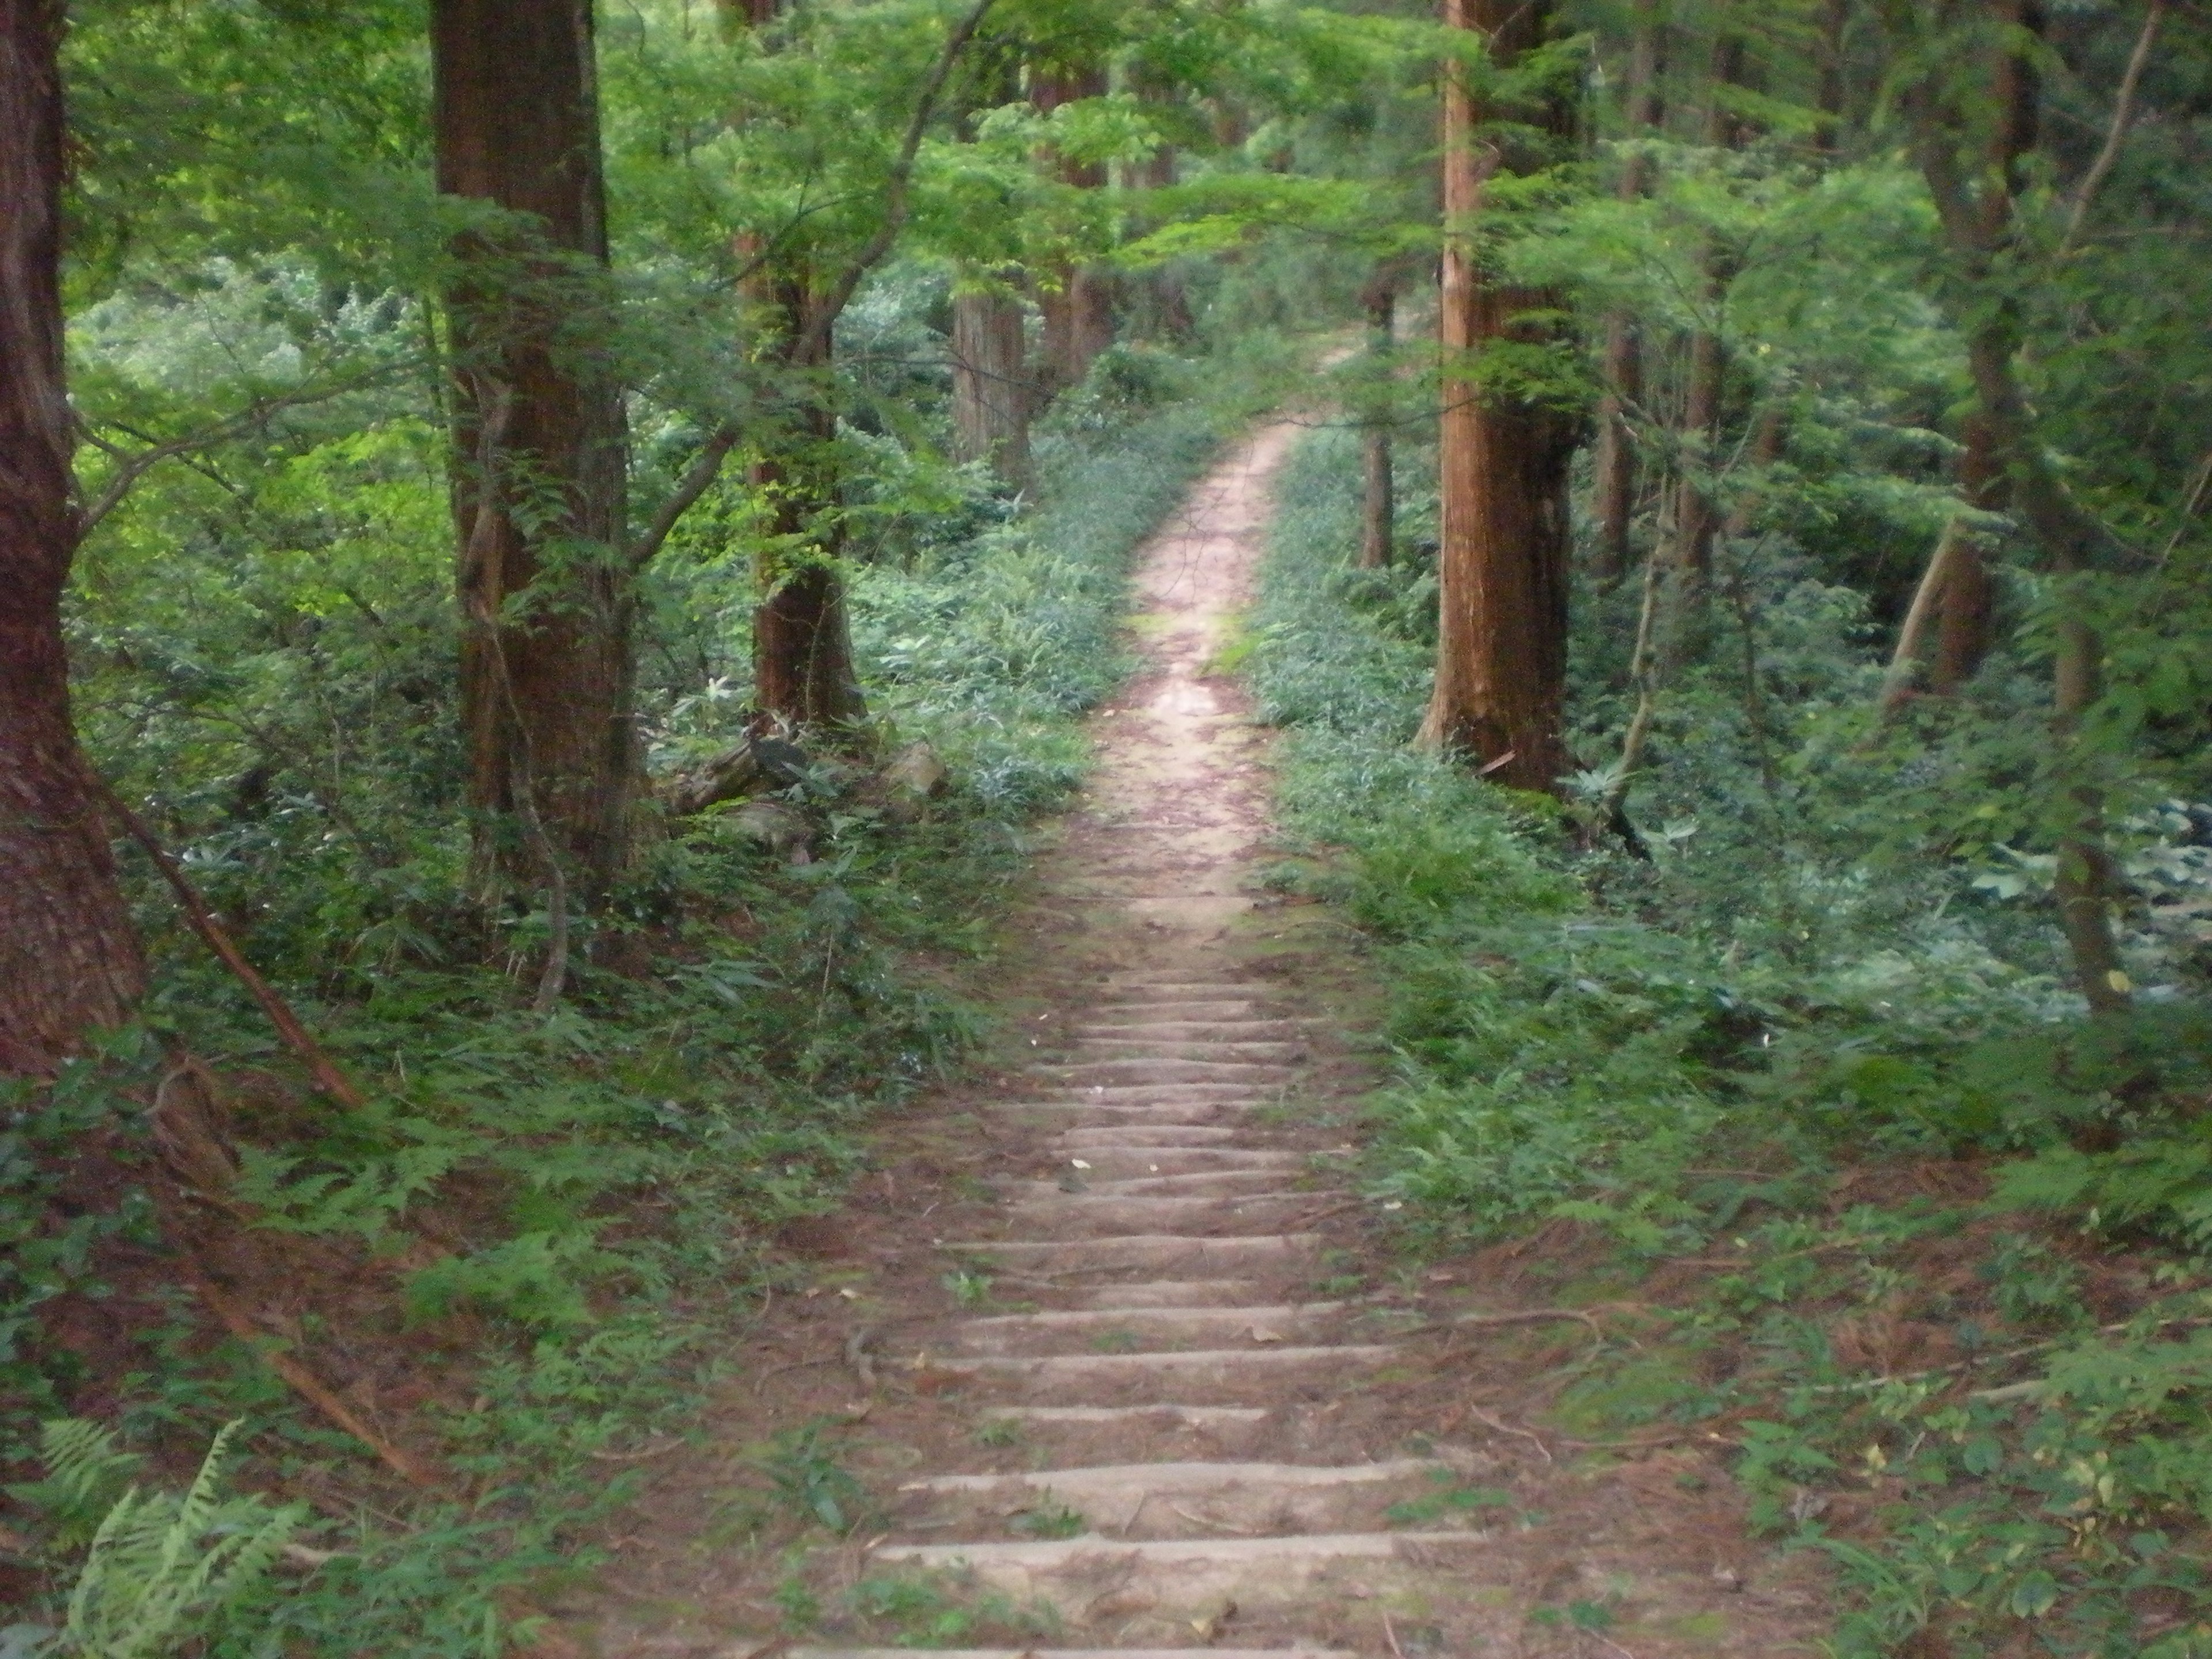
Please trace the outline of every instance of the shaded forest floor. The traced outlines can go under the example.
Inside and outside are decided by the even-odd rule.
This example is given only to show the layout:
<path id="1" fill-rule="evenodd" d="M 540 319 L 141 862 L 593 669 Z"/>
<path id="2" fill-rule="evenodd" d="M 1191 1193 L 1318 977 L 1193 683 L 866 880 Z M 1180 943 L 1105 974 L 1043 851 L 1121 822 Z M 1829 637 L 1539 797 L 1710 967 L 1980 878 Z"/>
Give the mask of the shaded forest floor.
<path id="1" fill-rule="evenodd" d="M 1276 426 L 1230 454 L 1150 544 L 1139 575 L 1141 671 L 1091 719 L 1097 769 L 1035 869 L 988 984 L 997 1034 L 985 1074 L 916 1100 L 872 1134 L 868 1170 L 843 1208 L 784 1230 L 785 1289 L 728 1340 L 744 1353 L 699 1420 L 635 1453 L 641 1493 L 594 1574 L 538 1594 L 541 1651 L 599 1655 L 767 1653 L 782 1644 L 1283 1647 L 1304 1643 L 1365 1653 L 1674 1656 L 1810 1651 L 1826 1595 L 1812 1563 L 1750 1543 L 1722 1434 L 1569 1432 L 1554 1420 L 1558 1393 L 1591 1346 L 1621 1335 L 1573 1296 L 1589 1266 L 1583 1241 L 1557 1229 L 1477 1257 L 1427 1261 L 1386 1247 L 1382 1209 L 1344 1184 L 1377 1068 L 1378 980 L 1353 934 L 1327 906 L 1262 889 L 1272 833 L 1269 742 L 1224 663 L 1266 534 L 1269 488 L 1295 431 Z M 1031 1267 L 947 1246 L 1018 1236 L 1041 1193 L 1085 1187 L 1070 1158 L 1119 1132 L 1067 1126 L 1091 1090 L 1128 1140 L 1223 1139 L 1244 1086 L 1267 1158 L 1297 1154 L 1285 1262 L 1209 1289 L 1197 1234 L 1246 1240 L 1263 1221 L 1206 1206 L 1164 1222 L 1152 1192 L 1211 1175 L 1108 1182 L 1133 1213 L 1087 1228 L 1112 1237 Z M 1231 1355 L 1212 1372 L 1121 1379 L 1103 1396 L 969 1368 L 976 1326 L 1019 1328 L 1025 1315 L 1148 1304 L 1160 1297 L 1267 1302 L 1287 1328 L 1302 1310 L 1376 1352 L 1348 1374 L 1326 1359 L 1271 1364 L 1274 1332 L 1248 1328 L 1249 1372 Z M 1428 1464 L 1370 1524 L 1408 1534 L 1399 1577 L 1371 1563 L 1327 1568 L 1297 1588 L 1190 1589 L 1135 1549 L 1240 1538 L 1248 1551 L 1283 1530 L 1284 1511 L 1265 1512 L 1269 1469 L 1353 1468 L 1395 1459 Z M 1220 987 L 1299 1035 L 1292 1064 L 1253 1065 L 1227 1026 L 1176 1026 L 1157 1060 L 1084 1035 L 1104 1002 L 1151 985 Z M 951 1536 L 1017 1556 L 1069 1539 L 1059 1567 L 920 1570 L 901 1550 Z M 1206 1358 L 1220 1341 L 1113 1330 L 1052 1352 Z M 1095 1421 L 1015 1427 L 1024 1401 L 1111 1397 Z M 946 1474 L 1004 1480 L 978 1512 L 927 1486 Z M 1110 1514 L 1054 1498 L 1051 1470 L 1069 1487 L 1111 1475 Z M 1206 1426 L 1164 1432 L 1161 1419 L 1192 1401 L 1235 1401 Z M 1342 1534 L 1345 1515 L 1326 1510 L 1290 1534 Z M 1151 1239 L 1123 1271 L 1111 1255 Z M 1254 1081 L 1212 1085 L 1208 1066 Z"/>

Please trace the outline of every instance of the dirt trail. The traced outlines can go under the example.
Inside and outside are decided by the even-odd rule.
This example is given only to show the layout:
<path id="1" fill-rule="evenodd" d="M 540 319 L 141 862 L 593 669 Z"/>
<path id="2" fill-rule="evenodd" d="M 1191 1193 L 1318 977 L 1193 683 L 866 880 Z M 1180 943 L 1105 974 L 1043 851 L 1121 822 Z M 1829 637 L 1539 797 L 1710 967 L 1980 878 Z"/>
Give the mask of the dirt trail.
<path id="1" fill-rule="evenodd" d="M 1358 961 L 1328 942 L 1322 913 L 1261 895 L 1254 880 L 1269 826 L 1265 744 L 1233 684 L 1208 672 L 1247 596 L 1268 506 L 1268 485 L 1295 433 L 1282 424 L 1262 430 L 1220 463 L 1146 550 L 1137 586 L 1143 671 L 1096 722 L 1099 767 L 1042 872 L 1029 923 L 1029 982 L 1011 988 L 1030 1061 L 895 1130 L 879 1194 L 792 1244 L 818 1264 L 806 1297 L 750 1339 L 757 1381 L 724 1436 L 755 1437 L 842 1413 L 842 1455 L 880 1506 L 876 1526 L 768 1584 L 762 1540 L 742 1546 L 706 1481 L 669 1500 L 659 1530 L 690 1535 L 686 1551 L 636 1562 L 631 1589 L 719 1638 L 602 1634 L 599 1652 L 770 1653 L 775 1601 L 811 1601 L 827 1622 L 793 1659 L 881 1659 L 882 1645 L 1012 1638 L 975 1656 L 1267 1652 L 1273 1655 L 1763 1655 L 1796 1651 L 1810 1597 L 1747 1558 L 1712 1452 L 1668 1438 L 1596 1462 L 1515 1423 L 1528 1381 L 1588 1341 L 1579 1324 L 1504 1328 L 1471 1350 L 1437 1302 L 1466 1289 L 1453 1275 L 1378 1273 L 1346 1182 L 1346 1117 L 1372 1069 L 1339 1030 Z"/>

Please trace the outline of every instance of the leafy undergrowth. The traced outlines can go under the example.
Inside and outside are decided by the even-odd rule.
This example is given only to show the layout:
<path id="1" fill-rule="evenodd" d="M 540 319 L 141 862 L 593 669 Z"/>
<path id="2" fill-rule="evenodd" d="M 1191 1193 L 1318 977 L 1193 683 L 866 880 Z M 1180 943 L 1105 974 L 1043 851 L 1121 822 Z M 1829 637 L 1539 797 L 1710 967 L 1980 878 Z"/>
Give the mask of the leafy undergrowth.
<path id="1" fill-rule="evenodd" d="M 349 1111 L 313 1093 L 235 985 L 204 963 L 149 889 L 143 911 L 161 975 L 144 1021 L 41 1090 L 8 1097 L 0 1171 L 0 1458 L 15 1474 L 0 1543 L 0 1596 L 29 1623 L 0 1640 L 5 1652 L 495 1655 L 528 1640 L 546 1602 L 591 1574 L 641 1462 L 679 1442 L 707 1389 L 743 1361 L 731 1337 L 778 1279 L 777 1237 L 831 1205 L 860 1166 L 862 1120 L 956 1067 L 981 1030 L 958 988 L 983 958 L 1024 855 L 1024 823 L 1073 787 L 1083 757 L 1073 717 L 1112 684 L 1127 555 L 1209 455 L 1217 428 L 1204 410 L 1167 403 L 1175 364 L 1122 351 L 1059 411 L 1040 441 L 1041 501 L 1024 514 L 975 492 L 963 534 L 856 573 L 855 635 L 885 745 L 931 737 L 951 766 L 951 789 L 921 813 L 890 811 L 859 766 L 812 763 L 779 803 L 807 825 L 811 858 L 797 863 L 728 811 L 672 823 L 578 948 L 568 990 L 549 1017 L 528 1008 L 546 918 L 516 910 L 490 963 L 470 920 L 461 817 L 404 796 L 451 777 L 441 707 L 409 711 L 404 672 L 356 737 L 388 744 L 398 794 L 329 799 L 312 769 L 273 766 L 247 781 L 173 682 L 196 647 L 145 620 L 133 656 L 101 672 L 114 744 L 102 759 L 182 842 L 185 864 L 368 1097 Z M 666 763 L 726 740 L 736 702 L 711 694 L 660 705 L 655 740 Z M 1007 1622 L 887 1584 L 855 1589 L 854 1616 L 948 1630 Z M 442 650 L 434 633 L 394 647 L 398 605 L 348 642 L 337 615 L 319 635 L 327 655 Z M 343 1412 L 424 1477 L 404 1481 L 337 1423 Z M 327 1387 L 337 1410 L 304 1401 L 299 1375 Z"/>
<path id="2" fill-rule="evenodd" d="M 2003 902 L 1962 870 L 1936 872 L 1962 891 L 1942 904 L 1933 878 L 1884 877 L 1881 845 L 1853 847 L 1836 825 L 1881 816 L 1864 769 L 1802 757 L 1773 763 L 1778 816 L 1807 830 L 1756 826 L 1778 845 L 1692 857 L 1695 821 L 1645 828 L 1648 864 L 1610 848 L 1568 808 L 1495 790 L 1407 747 L 1425 692 L 1418 562 L 1382 576 L 1346 569 L 1358 472 L 1350 442 L 1324 433 L 1291 466 L 1247 665 L 1264 714 L 1289 728 L 1283 807 L 1304 848 L 1277 876 L 1337 902 L 1364 932 L 1389 989 L 1395 1079 L 1372 1103 L 1371 1188 L 1419 1253 L 1536 1243 L 1559 1300 L 1592 1310 L 1607 1340 L 1554 1375 L 1553 1421 L 1577 1436 L 1725 1444 L 1760 1533 L 1830 1558 L 1843 1592 L 1832 1644 L 1838 1656 L 2073 1654 L 2177 1659 L 2212 1652 L 2212 1141 L 2203 1131 L 2212 1043 L 2200 994 L 2185 984 L 2124 1019 L 2084 1020 Z M 1803 714 L 1808 750 L 1833 737 L 1864 684 L 1848 632 L 1796 642 L 1834 666 Z M 1717 823 L 1741 804 L 1706 796 L 1726 733 L 1686 732 L 1656 793 Z M 1900 926 L 1901 884 L 1935 912 Z"/>

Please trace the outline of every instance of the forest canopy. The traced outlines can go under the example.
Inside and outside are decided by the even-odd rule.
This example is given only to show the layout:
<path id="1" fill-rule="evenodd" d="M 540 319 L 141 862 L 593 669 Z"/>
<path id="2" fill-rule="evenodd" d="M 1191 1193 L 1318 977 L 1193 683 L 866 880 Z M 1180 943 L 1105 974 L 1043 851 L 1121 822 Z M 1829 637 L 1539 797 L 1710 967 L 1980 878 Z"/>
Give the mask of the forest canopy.
<path id="1" fill-rule="evenodd" d="M 2202 1634 L 2212 1444 L 2202 1421 L 2212 1182 L 2212 19 L 2189 0 L 0 0 L 0 1450 L 33 1538 L 0 1534 L 9 1595 L 43 1622 L 143 1452 L 180 1486 L 210 1445 L 242 1457 L 243 1545 L 161 1638 L 218 1651 L 497 1651 L 513 1585 L 578 1549 L 590 1458 L 680 1409 L 712 1309 L 772 1282 L 775 1230 L 832 1203 L 860 1164 L 859 1125 L 956 1070 L 985 1023 L 957 976 L 986 958 L 1030 846 L 1031 827 L 1081 783 L 1081 722 L 1127 665 L 1122 628 L 1129 556 L 1223 441 L 1270 410 L 1312 427 L 1283 483 L 1271 574 L 1233 655 L 1267 718 L 1287 731 L 1284 886 L 1308 885 L 1358 924 L 1396 1006 L 1363 1192 L 1424 1250 L 1462 1248 L 1567 1218 L 1650 1258 L 1705 1258 L 1733 1228 L 1812 1226 L 1828 1181 L 1860 1159 L 1971 1167 L 1976 1200 L 2081 1242 L 2148 1289 L 2069 1324 L 2051 1293 L 2008 1329 L 2036 1352 L 2112 1364 L 2039 1430 L 1854 1394 L 1930 1443 L 1978 1448 L 1959 1550 L 1917 1488 L 1891 1532 L 1835 1550 L 1861 1620 L 1840 1651 L 1895 1645 L 1971 1607 L 1958 1653 L 2009 1620 L 2075 1621 L 2058 1652 L 2211 1652 Z M 1776 1528 L 1867 1425 L 1829 1348 L 1741 1443 Z M 344 1522 L 359 1547 L 306 1588 L 272 1578 L 283 1540 Z M 290 1372 L 238 1310 L 294 1280 L 325 1310 L 286 1338 Z M 315 1379 L 322 1369 L 427 1382 L 372 1423 Z M 2000 1563 L 1994 1518 L 2032 1487 L 2055 1520 Z M 2065 1458 L 2118 1460 L 2115 1490 L 2049 1489 Z M 1746 1331 L 1808 1286 L 1744 1291 Z M 2185 1603 L 2170 1626 L 2143 1611 L 2151 1579 Z"/>

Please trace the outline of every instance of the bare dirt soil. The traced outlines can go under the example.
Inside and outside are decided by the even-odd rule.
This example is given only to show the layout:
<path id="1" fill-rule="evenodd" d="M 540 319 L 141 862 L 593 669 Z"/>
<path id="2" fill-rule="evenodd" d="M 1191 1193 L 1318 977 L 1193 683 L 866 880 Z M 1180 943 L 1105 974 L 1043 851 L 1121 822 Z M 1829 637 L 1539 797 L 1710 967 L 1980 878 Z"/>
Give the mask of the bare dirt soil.
<path id="1" fill-rule="evenodd" d="M 1453 1263 L 1408 1264 L 1380 1248 L 1354 1181 L 1358 1099 L 1376 1078 L 1371 996 L 1354 938 L 1322 910 L 1258 890 L 1270 832 L 1267 738 L 1214 664 L 1246 599 L 1290 426 L 1272 426 L 1230 453 L 1146 548 L 1136 586 L 1142 672 L 1094 721 L 1098 768 L 1041 865 L 998 986 L 1003 1035 L 996 1072 L 918 1105 L 882 1129 L 876 1168 L 842 1212 L 791 1227 L 783 1239 L 797 1285 L 731 1338 L 743 1359 L 696 1440 L 638 1460 L 647 1492 L 597 1584 L 543 1596 L 544 1650 L 606 1656 L 831 1654 L 921 1645 L 1000 1653 L 1221 1651 L 1394 1656 L 1763 1656 L 1813 1652 L 1826 1601 L 1812 1566 L 1747 1542 L 1720 1443 L 1663 1432 L 1596 1445 L 1559 1432 L 1545 1409 L 1593 1337 L 1584 1318 L 1535 1316 L 1571 1264 L 1571 1240 L 1540 1238 Z"/>

